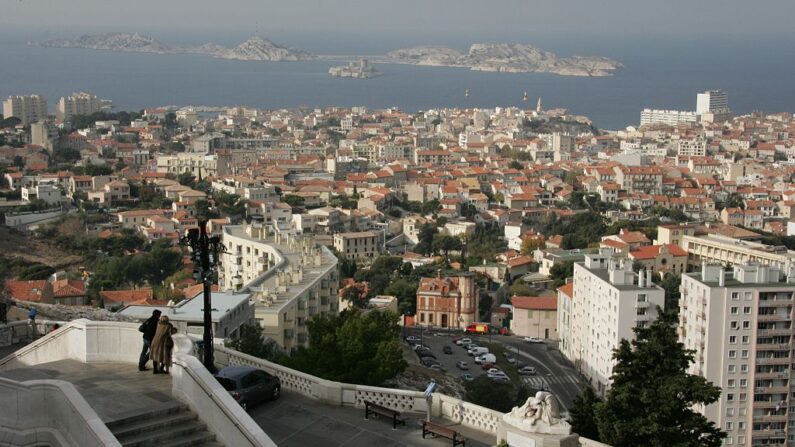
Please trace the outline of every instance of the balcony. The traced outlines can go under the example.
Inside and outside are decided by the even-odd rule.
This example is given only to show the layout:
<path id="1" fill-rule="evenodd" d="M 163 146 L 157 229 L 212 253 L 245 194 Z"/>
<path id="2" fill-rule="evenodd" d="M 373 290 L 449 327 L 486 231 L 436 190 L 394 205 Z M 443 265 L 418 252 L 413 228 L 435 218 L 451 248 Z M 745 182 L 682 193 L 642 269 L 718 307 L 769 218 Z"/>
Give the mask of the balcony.
<path id="1" fill-rule="evenodd" d="M 292 339 L 294 336 L 294 331 L 292 330 L 284 330 L 284 339 Z"/>
<path id="2" fill-rule="evenodd" d="M 757 394 L 778 394 L 789 393 L 790 389 L 790 386 L 770 386 L 766 387 L 756 387 L 754 392 Z"/>
<path id="3" fill-rule="evenodd" d="M 783 414 L 779 415 L 764 415 L 754 416 L 753 419 L 756 422 L 787 422 L 789 418 L 789 414 Z"/>
<path id="4" fill-rule="evenodd" d="M 771 401 L 754 401 L 752 406 L 756 409 L 769 408 L 774 408 L 778 406 L 785 406 L 786 404 L 786 400 L 783 400 L 784 404 L 782 405 L 782 400 L 774 399 L 769 400 Z"/>
<path id="5" fill-rule="evenodd" d="M 788 379 L 789 377 L 788 372 L 758 372 L 754 374 L 754 378 L 759 380 L 770 379 Z"/>
<path id="6" fill-rule="evenodd" d="M 785 357 L 777 358 L 771 357 L 769 358 L 756 358 L 755 360 L 756 364 L 761 365 L 779 365 L 788 364 L 792 361 L 789 357 Z"/>
<path id="7" fill-rule="evenodd" d="M 767 343 L 761 343 L 757 345 L 757 351 L 788 351 L 790 346 L 789 344 Z"/>
<path id="8" fill-rule="evenodd" d="M 782 328 L 780 329 L 760 329 L 756 332 L 758 336 L 783 336 L 792 335 L 792 328 Z"/>
<path id="9" fill-rule="evenodd" d="M 781 299 L 777 300 L 759 300 L 758 303 L 760 307 L 792 307 L 795 303 L 791 300 L 784 300 Z"/>
<path id="10" fill-rule="evenodd" d="M 776 321 L 787 321 L 791 320 L 790 314 L 781 314 L 775 313 L 777 314 L 761 314 L 757 316 L 757 321 L 761 322 Z"/>

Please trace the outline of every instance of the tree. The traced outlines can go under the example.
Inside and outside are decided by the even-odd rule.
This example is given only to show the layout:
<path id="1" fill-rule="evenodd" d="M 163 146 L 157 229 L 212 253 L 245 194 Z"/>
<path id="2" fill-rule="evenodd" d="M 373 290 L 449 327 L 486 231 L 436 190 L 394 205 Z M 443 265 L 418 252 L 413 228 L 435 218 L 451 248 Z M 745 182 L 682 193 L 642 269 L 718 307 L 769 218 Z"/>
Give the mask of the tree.
<path id="1" fill-rule="evenodd" d="M 508 383 L 501 383 L 493 381 L 484 375 L 480 375 L 475 380 L 465 383 L 466 400 L 475 404 L 480 405 L 493 410 L 503 412 L 509 412 L 515 406 L 524 404 L 528 396 L 528 391 L 524 386 L 516 387 Z"/>
<path id="2" fill-rule="evenodd" d="M 595 417 L 596 405 L 602 402 L 590 386 L 587 386 L 581 395 L 577 396 L 574 401 L 569 413 L 571 420 L 571 424 L 574 432 L 583 437 L 595 440 L 599 438 L 598 428 Z"/>
<path id="3" fill-rule="evenodd" d="M 435 234 L 438 234 L 438 230 L 436 226 L 431 224 L 423 224 L 420 228 L 418 235 L 418 244 L 414 248 L 415 252 L 426 255 L 430 255 L 433 249 L 432 245 Z"/>
<path id="4" fill-rule="evenodd" d="M 190 172 L 184 172 L 180 174 L 179 174 L 177 178 L 177 181 L 182 185 L 187 186 L 192 188 L 195 184 L 196 180 L 196 177 Z"/>
<path id="5" fill-rule="evenodd" d="M 224 345 L 237 351 L 260 358 L 273 361 L 282 356 L 278 347 L 274 341 L 264 337 L 262 327 L 256 323 L 250 324 L 242 325 L 237 335 L 230 339 L 225 340 Z"/>
<path id="6" fill-rule="evenodd" d="M 309 348 L 299 348 L 293 357 L 285 360 L 286 365 L 304 372 L 330 380 L 348 383 L 368 385 L 379 385 L 403 371 L 406 366 L 399 340 L 400 328 L 397 324 L 398 316 L 392 312 L 372 311 L 365 314 L 355 309 L 345 311 L 340 314 L 324 314 L 308 321 L 309 341 Z"/>
<path id="7" fill-rule="evenodd" d="M 537 249 L 541 249 L 545 248 L 545 242 L 539 239 L 531 237 L 526 237 L 522 242 L 520 251 L 522 255 L 532 255 Z"/>
<path id="8" fill-rule="evenodd" d="M 461 250 L 462 246 L 461 240 L 457 237 L 439 233 L 437 233 L 433 236 L 432 243 L 432 248 L 435 253 L 444 253 L 445 259 L 449 259 L 449 251 Z"/>
<path id="9" fill-rule="evenodd" d="M 289 205 L 294 208 L 299 207 L 304 205 L 304 198 L 300 196 L 287 194 L 283 198 L 283 202 L 287 203 Z"/>
<path id="10" fill-rule="evenodd" d="M 362 283 L 355 283 L 343 289 L 340 295 L 341 299 L 348 302 L 352 305 L 357 308 L 366 308 L 367 304 L 367 297 L 364 291 L 364 287 Z"/>
<path id="11" fill-rule="evenodd" d="M 669 273 L 657 284 L 665 290 L 665 310 L 667 311 L 678 312 L 679 308 L 680 291 L 679 288 L 681 284 L 681 276 L 673 273 Z"/>
<path id="12" fill-rule="evenodd" d="M 553 287 L 558 288 L 566 283 L 566 279 L 573 276 L 574 262 L 572 261 L 566 261 L 562 263 L 557 263 L 553 265 L 550 269 L 550 278 L 553 279 Z"/>
<path id="13" fill-rule="evenodd" d="M 642 445 L 656 447 L 670 446 L 703 447 L 719 447 L 726 435 L 703 415 L 693 410 L 697 407 L 712 404 L 720 398 L 720 388 L 710 383 L 703 377 L 686 373 L 688 365 L 694 361 L 694 351 L 685 349 L 679 341 L 676 330 L 678 319 L 675 313 L 659 310 L 660 316 L 648 327 L 635 329 L 636 339 L 631 342 L 623 339 L 614 353 L 616 364 L 613 370 L 612 385 L 604 402 L 596 405 L 596 417 L 600 441 L 616 447 L 625 447 Z"/>
<path id="14" fill-rule="evenodd" d="M 524 168 L 524 166 L 519 162 L 515 160 L 513 160 L 509 163 L 508 167 L 513 169 L 520 170 Z"/>

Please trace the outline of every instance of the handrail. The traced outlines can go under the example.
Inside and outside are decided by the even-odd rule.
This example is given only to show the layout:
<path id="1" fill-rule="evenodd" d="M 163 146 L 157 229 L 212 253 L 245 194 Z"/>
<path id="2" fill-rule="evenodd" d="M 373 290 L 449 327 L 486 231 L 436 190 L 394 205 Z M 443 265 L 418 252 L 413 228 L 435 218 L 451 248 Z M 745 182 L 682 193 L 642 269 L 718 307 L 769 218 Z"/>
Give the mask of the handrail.
<path id="1" fill-rule="evenodd" d="M 55 339 L 65 335 L 74 330 L 84 331 L 84 327 L 79 326 L 77 323 L 87 320 L 75 320 L 68 323 L 57 330 L 45 335 L 33 342 L 8 355 L 0 360 L 0 369 L 13 360 L 18 359 L 44 345 L 49 343 Z"/>

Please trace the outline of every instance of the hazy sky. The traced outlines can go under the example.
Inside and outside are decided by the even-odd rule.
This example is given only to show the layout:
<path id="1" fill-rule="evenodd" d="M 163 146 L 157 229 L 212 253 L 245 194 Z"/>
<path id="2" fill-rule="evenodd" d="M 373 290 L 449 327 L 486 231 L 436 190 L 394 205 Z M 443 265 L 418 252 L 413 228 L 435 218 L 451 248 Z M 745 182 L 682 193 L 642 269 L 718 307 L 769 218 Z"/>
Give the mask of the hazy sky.
<path id="1" fill-rule="evenodd" d="M 737 37 L 767 35 L 793 36 L 792 19 L 795 15 L 795 0 L 424 0 L 292 0 L 286 1 L 238 0 L 0 0 L 0 27 L 25 27 L 32 32 L 45 31 L 69 35 L 100 29 L 187 32 L 206 34 L 254 31 L 257 21 L 262 35 L 314 35 L 320 32 L 351 36 L 368 34 L 425 36 L 495 36 L 588 35 L 669 36 L 696 35 Z"/>

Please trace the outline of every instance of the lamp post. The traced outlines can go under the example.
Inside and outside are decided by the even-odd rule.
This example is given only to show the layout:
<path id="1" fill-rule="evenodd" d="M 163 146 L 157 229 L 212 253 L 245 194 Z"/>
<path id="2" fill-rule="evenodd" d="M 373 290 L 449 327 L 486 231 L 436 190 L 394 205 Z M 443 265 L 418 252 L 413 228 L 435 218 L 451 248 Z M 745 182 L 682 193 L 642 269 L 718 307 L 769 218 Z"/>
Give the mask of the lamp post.
<path id="1" fill-rule="evenodd" d="M 208 236 L 206 229 L 207 220 L 200 220 L 198 228 L 188 229 L 185 236 L 180 239 L 180 244 L 191 248 L 191 259 L 193 263 L 194 278 L 201 281 L 203 285 L 203 322 L 204 326 L 203 337 L 203 363 L 210 373 L 215 373 L 212 322 L 211 286 L 215 281 L 217 274 L 216 268 L 219 261 L 219 254 L 225 250 L 218 236 Z"/>

